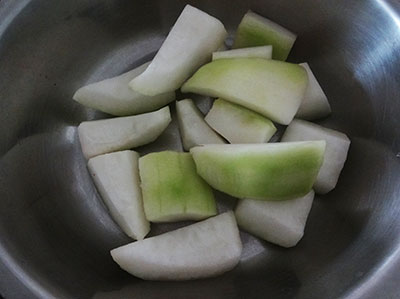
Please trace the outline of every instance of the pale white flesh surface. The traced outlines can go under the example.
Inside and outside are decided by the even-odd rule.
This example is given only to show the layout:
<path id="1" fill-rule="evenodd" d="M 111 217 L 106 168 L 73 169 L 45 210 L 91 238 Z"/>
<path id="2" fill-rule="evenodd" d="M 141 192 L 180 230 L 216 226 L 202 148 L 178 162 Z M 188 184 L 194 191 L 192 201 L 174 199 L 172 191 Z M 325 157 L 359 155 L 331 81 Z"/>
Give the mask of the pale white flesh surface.
<path id="1" fill-rule="evenodd" d="M 191 99 L 185 99 L 180 101 L 176 102 L 176 106 L 177 116 L 179 124 L 179 128 L 182 140 L 182 143 L 185 150 L 188 151 L 193 147 L 198 145 L 209 144 L 222 144 L 226 142 L 205 122 L 204 117 L 200 111 L 196 106 Z"/>
<path id="2" fill-rule="evenodd" d="M 307 195 L 295 199 L 280 201 L 264 201 L 249 199 L 241 199 L 238 203 L 235 212 L 236 217 L 239 227 L 256 236 L 272 243 L 285 247 L 293 247 L 300 241 L 304 234 L 304 230 L 306 223 L 314 198 L 314 191 L 310 191 Z"/>
<path id="3" fill-rule="evenodd" d="M 246 48 L 236 49 L 224 51 L 218 51 L 213 53 L 212 56 L 212 60 L 222 59 L 227 58 L 257 58 L 272 59 L 273 46 L 269 45 L 267 46 L 250 47 Z"/>
<path id="4" fill-rule="evenodd" d="M 130 71 L 115 77 L 107 79 L 84 86 L 77 90 L 73 97 L 73 99 L 85 106 L 93 108 L 113 115 L 120 116 L 133 115 L 152 111 L 160 108 L 175 100 L 175 92 L 169 92 L 153 96 L 147 96 L 134 91 L 127 84 L 136 77 L 145 71 L 150 62 L 148 62 Z"/>
<path id="5" fill-rule="evenodd" d="M 148 280 L 185 280 L 209 277 L 218 275 L 230 270 L 238 264 L 242 250 L 242 246 L 235 218 L 234 213 L 230 211 L 197 223 L 157 236 L 134 242 L 111 251 L 112 258 L 119 264 L 121 268 L 135 276 Z"/>
<path id="6" fill-rule="evenodd" d="M 309 78 L 307 88 L 302 102 L 297 112 L 296 117 L 307 120 L 313 120 L 322 118 L 328 116 L 331 112 L 331 108 L 327 98 L 325 94 L 313 73 L 308 64 L 309 63 L 301 63 L 300 65 L 306 70 Z"/>
<path id="7" fill-rule="evenodd" d="M 220 134 L 231 143 L 267 143 L 276 131 L 276 128 L 270 120 L 259 114 L 241 106 L 231 103 L 221 99 L 217 99 L 208 113 L 205 118 L 205 120 L 214 130 Z"/>
<path id="8" fill-rule="evenodd" d="M 83 154 L 88 159 L 95 156 L 111 152 L 129 149 L 150 143 L 156 139 L 165 129 L 171 121 L 171 117 L 169 107 L 165 107 L 157 111 L 133 116 L 112 118 L 108 119 L 82 122 L 78 128 L 78 132 Z"/>
<path id="9" fill-rule="evenodd" d="M 191 76 L 201 65 L 211 60 L 212 52 L 216 51 L 223 43 L 227 35 L 227 33 L 223 25 L 219 20 L 196 8 L 189 5 L 186 5 L 158 52 L 146 70 L 140 75 L 130 82 L 130 87 L 134 90 L 143 94 L 152 96 L 163 93 L 173 91 L 179 88 L 187 78 Z"/>
<path id="10" fill-rule="evenodd" d="M 295 119 L 287 128 L 282 138 L 281 142 L 318 140 L 326 140 L 326 148 L 323 163 L 313 187 L 316 193 L 323 194 L 327 193 L 335 188 L 341 172 L 346 160 L 348 151 L 350 144 L 350 139 L 344 134 L 340 132 L 320 126 L 316 124 L 302 120 Z"/>
<path id="11" fill-rule="evenodd" d="M 107 206 L 112 216 L 115 221 L 127 235 L 136 240 L 140 240 L 144 238 L 150 230 L 150 225 L 145 216 L 140 185 L 138 163 L 139 153 L 132 151 L 122 151 L 98 156 L 93 158 L 88 161 L 88 165 L 90 173 L 99 192 L 104 202 Z"/>

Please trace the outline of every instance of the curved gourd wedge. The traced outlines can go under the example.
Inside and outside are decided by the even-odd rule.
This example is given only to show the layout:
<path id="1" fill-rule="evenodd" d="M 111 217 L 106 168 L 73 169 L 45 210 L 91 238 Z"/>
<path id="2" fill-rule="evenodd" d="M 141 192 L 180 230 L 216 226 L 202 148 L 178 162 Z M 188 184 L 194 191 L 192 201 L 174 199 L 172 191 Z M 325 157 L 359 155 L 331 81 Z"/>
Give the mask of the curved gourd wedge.
<path id="1" fill-rule="evenodd" d="M 266 200 L 285 200 L 300 197 L 310 192 L 317 176 L 323 160 L 325 148 L 325 141 L 310 141 L 306 142 L 269 143 L 261 144 L 243 144 L 209 145 L 195 147 L 191 150 L 198 174 L 213 187 L 218 190 L 239 198 L 244 198 Z"/>
<path id="2" fill-rule="evenodd" d="M 242 250 L 242 244 L 240 239 L 239 232 L 233 212 L 227 212 L 203 221 L 160 235 L 131 243 L 127 245 L 117 248 L 111 251 L 112 258 L 120 265 L 120 267 L 135 276 L 149 280 L 185 280 L 209 277 L 218 275 L 232 269 L 239 261 Z"/>
<path id="3" fill-rule="evenodd" d="M 211 59 L 212 53 L 218 49 L 223 43 L 227 33 L 223 25 L 219 20 L 196 8 L 187 4 L 165 40 L 160 49 L 144 73 L 141 74 L 130 82 L 130 87 L 136 91 L 146 95 L 153 96 L 162 93 L 173 91 L 179 88 L 185 80 L 195 72 L 197 68 Z"/>
<path id="4" fill-rule="evenodd" d="M 147 144 L 155 140 L 166 128 L 171 121 L 171 117 L 169 107 L 167 106 L 157 111 L 133 116 L 112 118 L 107 119 L 82 122 L 78 128 L 78 132 L 83 154 L 87 159 L 102 154 L 129 149 Z"/>
<path id="5" fill-rule="evenodd" d="M 153 96 L 147 96 L 134 91 L 128 86 L 129 82 L 142 73 L 143 73 L 150 63 L 150 61 L 130 71 L 115 77 L 107 79 L 84 86 L 77 90 L 73 97 L 73 99 L 85 106 L 89 107 L 114 115 L 119 116 L 134 115 L 152 111 L 160 108 L 175 100 L 175 92 L 169 92 Z"/>
<path id="6" fill-rule="evenodd" d="M 181 92 L 191 92 L 216 97 L 220 97 L 228 101 L 238 104 L 263 115 L 272 120 L 281 124 L 289 124 L 296 113 L 302 101 L 307 87 L 308 77 L 304 68 L 298 65 L 284 62 L 257 58 L 236 58 L 234 59 L 219 59 L 205 65 L 198 70 L 181 88 Z"/>

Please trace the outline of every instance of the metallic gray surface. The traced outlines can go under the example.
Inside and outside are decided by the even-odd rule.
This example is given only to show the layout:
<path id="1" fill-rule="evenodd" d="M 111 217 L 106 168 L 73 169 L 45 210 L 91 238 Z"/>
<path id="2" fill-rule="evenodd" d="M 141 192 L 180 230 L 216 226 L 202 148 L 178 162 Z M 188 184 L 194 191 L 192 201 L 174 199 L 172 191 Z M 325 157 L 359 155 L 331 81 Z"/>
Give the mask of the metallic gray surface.
<path id="1" fill-rule="evenodd" d="M 81 121 L 105 116 L 71 101 L 72 93 L 81 85 L 118 74 L 140 64 L 154 55 L 186 1 L 112 1 L 106 0 L 58 1 L 2 0 L 0 5 L 0 293 L 6 298 L 331 298 L 398 298 L 400 293 L 400 36 L 399 2 L 382 0 L 336 1 L 267 0 L 231 1 L 188 1 L 194 5 L 220 18 L 232 34 L 243 15 L 249 8 L 278 22 L 300 35 L 289 59 L 294 62 L 309 62 L 330 100 L 334 114 L 320 123 L 347 133 L 352 140 L 348 159 L 336 189 L 326 196 L 317 198 L 311 212 L 304 238 L 294 249 L 283 249 L 242 233 L 245 248 L 243 259 L 235 270 L 217 278 L 181 283 L 146 282 L 123 273 L 112 261 L 108 250 L 129 241 L 110 218 L 90 179 L 77 140 L 76 127 Z M 157 142 L 141 149 L 141 153 L 170 148 L 181 150 L 176 124 L 174 122 Z M 234 200 L 218 193 L 222 209 L 234 206 Z M 172 225 L 155 227 L 153 234 L 170 229 Z M 205 100 L 202 107 L 205 111 L 210 102 Z"/>

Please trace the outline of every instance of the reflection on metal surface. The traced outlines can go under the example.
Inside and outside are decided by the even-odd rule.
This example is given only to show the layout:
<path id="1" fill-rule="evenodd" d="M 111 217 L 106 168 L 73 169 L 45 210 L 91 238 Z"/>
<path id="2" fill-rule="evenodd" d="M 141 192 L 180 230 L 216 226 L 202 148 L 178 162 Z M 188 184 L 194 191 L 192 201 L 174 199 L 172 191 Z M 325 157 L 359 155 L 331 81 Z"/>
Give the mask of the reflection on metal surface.
<path id="1" fill-rule="evenodd" d="M 18 1 L 3 1 L 3 3 L 0 3 L 0 21 L 1 19 L 0 26 L 0 37 L 7 28 L 9 25 L 13 20 L 24 8 L 30 1 L 31 0 L 22 0 Z"/>
<path id="2" fill-rule="evenodd" d="M 380 6 L 387 14 L 393 21 L 397 26 L 400 30 L 400 17 L 388 3 L 384 0 L 376 0 L 376 1 Z"/>

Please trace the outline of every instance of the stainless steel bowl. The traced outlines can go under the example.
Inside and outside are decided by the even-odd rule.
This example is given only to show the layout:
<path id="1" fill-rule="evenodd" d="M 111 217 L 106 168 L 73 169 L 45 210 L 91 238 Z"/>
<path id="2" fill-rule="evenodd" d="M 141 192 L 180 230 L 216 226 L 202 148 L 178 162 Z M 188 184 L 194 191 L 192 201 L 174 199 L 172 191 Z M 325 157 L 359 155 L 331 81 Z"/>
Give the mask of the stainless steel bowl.
<path id="1" fill-rule="evenodd" d="M 112 220 L 90 180 L 77 138 L 76 127 L 81 121 L 105 116 L 71 101 L 72 93 L 83 84 L 118 74 L 152 58 L 186 2 L 182 1 L 107 0 L 57 1 L 3 0 L 0 5 L 0 293 L 6 298 L 332 298 L 398 298 L 400 293 L 400 19 L 400 5 L 398 1 L 372 0 L 303 1 L 299 0 L 188 1 L 194 5 L 221 19 L 232 34 L 243 15 L 249 8 L 285 26 L 300 35 L 289 59 L 293 62 L 308 61 L 327 94 L 333 109 L 333 115 L 320 123 L 347 133 L 352 141 L 348 159 L 336 189 L 327 195 L 316 199 L 310 215 L 304 238 L 294 249 L 282 249 L 242 233 L 245 246 L 242 262 L 235 270 L 217 278 L 186 282 L 148 282 L 129 276 L 113 263 L 108 250 L 129 241 Z M 141 149 L 141 153 L 168 148 L 181 149 L 175 122 L 157 142 Z M 234 199 L 219 194 L 222 210 L 234 205 Z M 155 234 L 171 228 L 167 226 L 155 227 Z M 203 109 L 210 103 L 203 101 Z"/>

